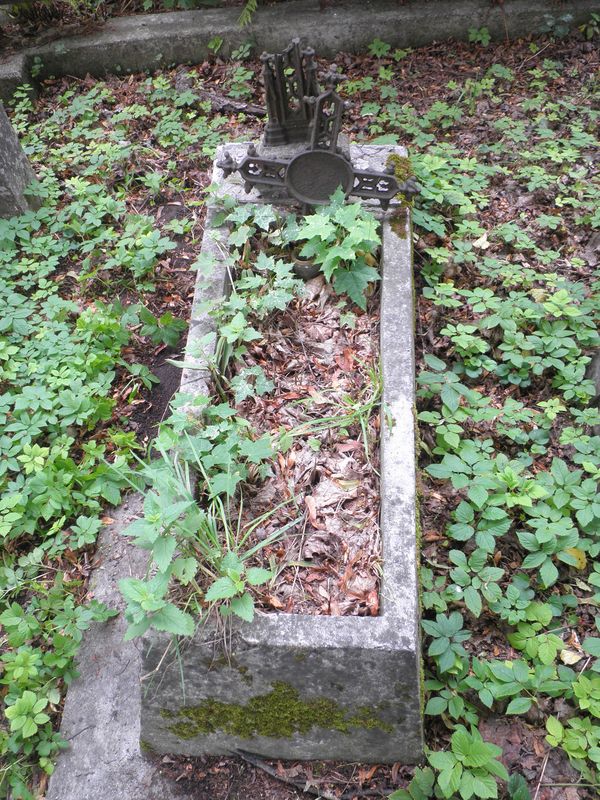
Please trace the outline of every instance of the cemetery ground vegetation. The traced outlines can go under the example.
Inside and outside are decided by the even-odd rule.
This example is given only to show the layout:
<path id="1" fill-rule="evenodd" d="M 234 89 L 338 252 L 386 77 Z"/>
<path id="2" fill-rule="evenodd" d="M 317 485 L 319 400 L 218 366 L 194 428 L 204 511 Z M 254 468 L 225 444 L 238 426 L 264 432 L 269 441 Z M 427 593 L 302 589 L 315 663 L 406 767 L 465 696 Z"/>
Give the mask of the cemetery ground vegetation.
<path id="1" fill-rule="evenodd" d="M 420 767 L 272 763 L 225 759 L 170 759 L 161 766 L 205 798 L 224 788 L 243 797 L 250 779 L 263 796 L 289 798 L 305 788 L 320 797 L 487 798 L 584 800 L 598 795 L 600 752 L 599 520 L 600 420 L 591 365 L 597 342 L 599 192 L 595 177 L 598 55 L 584 30 L 496 47 L 481 36 L 464 45 L 432 45 L 417 51 L 395 50 L 377 39 L 366 56 L 340 55 L 345 94 L 355 105 L 346 130 L 355 139 L 407 143 L 422 191 L 413 208 L 416 272 L 423 612 L 428 760 Z M 150 436 L 144 417 L 155 403 L 154 422 L 163 415 L 165 403 L 153 376 L 176 354 L 189 309 L 202 227 L 202 206 L 211 156 L 219 140 L 253 133 L 260 96 L 253 63 L 217 62 L 150 76 L 49 82 L 38 101 L 20 90 L 10 116 L 40 177 L 44 207 L 0 225 L 3 314 L 0 335 L 2 406 L 1 594 L 3 723 L 0 727 L 1 785 L 14 798 L 41 796 L 61 742 L 57 732 L 62 696 L 74 673 L 73 658 L 84 629 L 112 612 L 85 595 L 95 539 L 127 484 L 123 469 Z M 222 103 L 226 97 L 248 105 L 247 113 Z M 231 563 L 241 583 L 252 575 Z M 169 625 L 185 611 L 174 603 Z M 260 374 L 248 375 L 256 393 Z"/>
<path id="2" fill-rule="evenodd" d="M 212 380 L 193 399 L 182 392 L 177 401 L 180 410 L 167 419 L 152 447 L 162 458 L 152 458 L 130 480 L 143 476 L 151 492 L 145 500 L 144 516 L 124 532 L 150 552 L 150 569 L 160 571 L 150 582 L 129 578 L 120 583 L 128 603 L 129 636 L 142 635 L 150 626 L 177 634 L 191 634 L 196 622 L 216 606 L 224 618 L 232 614 L 252 622 L 256 593 L 262 608 L 321 614 L 377 614 L 380 549 L 378 522 L 378 439 L 381 386 L 379 367 L 376 251 L 380 243 L 377 219 L 358 203 L 347 203 L 340 190 L 329 205 L 303 217 L 277 211 L 270 205 L 239 204 L 231 197 L 213 201 L 224 209 L 214 217 L 212 233 L 224 236 L 221 266 L 229 272 L 230 292 L 216 304 L 208 300 L 203 305 L 217 328 L 189 347 L 181 367 L 188 367 L 196 352 L 204 355 Z M 306 284 L 293 274 L 292 253 L 309 256 L 322 267 L 323 277 Z M 185 587 L 195 615 L 179 612 L 167 598 L 172 577 Z M 215 261 L 203 250 L 197 262 L 203 278 L 212 277 Z M 353 314 L 354 303 L 363 313 Z"/>

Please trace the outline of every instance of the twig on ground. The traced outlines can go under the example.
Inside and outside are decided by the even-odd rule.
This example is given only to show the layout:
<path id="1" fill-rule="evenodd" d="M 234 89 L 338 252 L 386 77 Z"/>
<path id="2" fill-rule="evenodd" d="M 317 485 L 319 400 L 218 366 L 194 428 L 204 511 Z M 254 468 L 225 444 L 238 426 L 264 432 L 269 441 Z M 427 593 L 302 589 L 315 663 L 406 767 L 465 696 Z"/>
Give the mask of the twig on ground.
<path id="1" fill-rule="evenodd" d="M 200 95 L 202 99 L 211 103 L 211 111 L 214 113 L 242 113 L 261 118 L 266 116 L 266 108 L 252 104 L 235 100 L 212 92 L 200 91 Z"/>
<path id="2" fill-rule="evenodd" d="M 540 48 L 537 52 L 523 60 L 519 66 L 516 71 L 520 71 L 526 63 L 535 58 L 539 57 L 541 53 L 542 53 L 553 43 L 549 41 L 544 47 Z"/>
<path id="3" fill-rule="evenodd" d="M 234 753 L 253 766 L 265 772 L 271 776 L 282 782 L 292 786 L 302 792 L 314 795 L 321 800 L 356 800 L 363 797 L 377 797 L 384 798 L 389 797 L 390 793 L 376 789 L 358 790 L 354 790 L 337 795 L 324 791 L 312 786 L 301 780 L 295 780 L 279 773 L 276 769 L 251 753 L 237 749 Z"/>
<path id="4" fill-rule="evenodd" d="M 254 755 L 245 751 L 237 749 L 233 752 L 248 763 L 260 769 L 276 779 L 294 787 L 300 791 L 314 795 L 325 800 L 341 800 L 338 796 L 325 792 L 323 792 L 309 785 L 302 781 L 295 780 L 284 775 L 279 774 L 276 769 L 271 766 Z"/>
<path id="5" fill-rule="evenodd" d="M 533 800 L 538 800 L 538 797 L 542 783 L 543 778 L 546 768 L 550 752 L 549 750 L 545 756 L 542 765 L 536 789 Z"/>

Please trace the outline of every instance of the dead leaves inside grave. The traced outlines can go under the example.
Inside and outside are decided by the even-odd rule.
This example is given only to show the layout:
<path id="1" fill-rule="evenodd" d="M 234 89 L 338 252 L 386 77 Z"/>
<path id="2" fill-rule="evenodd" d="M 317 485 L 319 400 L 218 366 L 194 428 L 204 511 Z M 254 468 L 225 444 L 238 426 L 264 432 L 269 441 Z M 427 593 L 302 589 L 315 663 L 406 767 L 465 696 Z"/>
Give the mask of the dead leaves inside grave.
<path id="1" fill-rule="evenodd" d="M 273 475 L 245 504 L 244 514 L 255 517 L 286 497 L 304 514 L 304 519 L 270 555 L 276 559 L 279 574 L 276 584 L 264 602 L 266 608 L 314 614 L 347 614 L 374 615 L 378 613 L 378 564 L 380 560 L 378 460 L 378 408 L 366 422 L 368 460 L 360 424 L 320 425 L 324 418 L 336 417 L 348 412 L 348 397 L 357 400 L 371 390 L 369 368 L 378 361 L 378 297 L 371 298 L 367 314 L 357 315 L 354 329 L 340 325 L 341 310 L 339 299 L 320 277 L 308 282 L 306 294 L 274 318 L 261 330 L 262 340 L 255 343 L 242 366 L 260 365 L 276 388 L 270 398 L 256 398 L 243 402 L 243 413 L 258 432 L 306 429 L 306 434 L 294 436 L 292 448 L 276 457 Z"/>

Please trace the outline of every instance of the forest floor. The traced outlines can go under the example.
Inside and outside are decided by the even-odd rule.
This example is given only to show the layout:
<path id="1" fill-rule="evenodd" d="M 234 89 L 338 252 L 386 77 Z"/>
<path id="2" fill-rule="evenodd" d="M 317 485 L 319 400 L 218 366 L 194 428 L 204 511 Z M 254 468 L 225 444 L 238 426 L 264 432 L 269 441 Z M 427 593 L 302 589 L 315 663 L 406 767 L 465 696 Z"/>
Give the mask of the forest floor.
<path id="1" fill-rule="evenodd" d="M 352 103 L 344 128 L 352 139 L 405 144 L 423 191 L 414 206 L 420 437 L 423 611 L 427 687 L 426 740 L 433 752 L 455 753 L 456 731 L 477 729 L 486 741 L 500 746 L 507 773 L 522 775 L 534 800 L 585 800 L 598 795 L 598 631 L 600 511 L 596 496 L 600 453 L 591 359 L 598 345 L 599 195 L 597 180 L 598 50 L 580 31 L 565 37 L 474 45 L 450 42 L 399 52 L 376 40 L 364 56 L 340 54 L 336 61 L 345 77 L 340 90 Z M 103 472 L 105 462 L 147 447 L 178 386 L 178 371 L 168 360 L 179 357 L 191 305 L 212 157 L 219 141 L 254 138 L 262 123 L 258 61 L 239 57 L 148 75 L 47 81 L 37 100 L 22 92 L 11 114 L 47 196 L 38 216 L 0 224 L 2 278 L 10 291 L 6 346 L 16 347 L 16 372 L 4 371 L 6 472 L 0 486 L 20 495 L 7 533 L 2 606 L 5 704 L 14 705 L 16 685 L 43 698 L 55 726 L 76 643 L 90 620 L 82 610 L 97 528 L 124 486 Z M 353 798 L 384 796 L 408 784 L 412 767 L 268 762 L 247 758 L 164 759 L 159 763 L 192 797 L 209 799 L 318 797 Z M 33 782 L 40 797 L 46 781 L 16 734 L 0 742 L 13 788 Z M 61 338 L 69 327 L 77 347 L 48 355 L 36 336 L 49 318 Z M 30 361 L 51 359 L 28 403 L 15 400 L 31 383 Z M 34 740 L 44 769 L 54 734 L 38 720 Z M 89 371 L 85 398 L 65 394 L 84 363 Z M 26 649 L 29 668 L 15 674 L 15 655 Z M 25 635 L 17 605 L 37 619 Z M 443 762 L 429 761 L 448 792 Z M 485 765 L 472 767 L 491 792 Z M 25 308 L 29 327 L 17 322 L 17 308 Z M 52 483 L 59 473 L 69 495 Z M 63 376 L 76 355 L 75 372 Z"/>

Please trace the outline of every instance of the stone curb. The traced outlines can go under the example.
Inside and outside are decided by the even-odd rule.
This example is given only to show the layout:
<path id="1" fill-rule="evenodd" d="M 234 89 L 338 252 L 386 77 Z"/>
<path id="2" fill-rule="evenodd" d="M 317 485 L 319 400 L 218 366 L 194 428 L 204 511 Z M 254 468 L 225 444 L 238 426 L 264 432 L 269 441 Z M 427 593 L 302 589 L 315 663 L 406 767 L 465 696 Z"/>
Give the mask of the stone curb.
<path id="1" fill-rule="evenodd" d="M 257 615 L 251 624 L 234 625 L 227 656 L 220 651 L 216 631 L 200 626 L 193 640 L 182 643 L 178 659 L 164 658 L 169 637 L 154 631 L 144 637 L 143 673 L 151 677 L 143 683 L 141 734 L 144 744 L 159 753 L 179 753 L 187 755 L 223 754 L 242 749 L 270 758 L 416 763 L 422 756 L 421 664 L 417 574 L 416 493 L 415 458 L 413 296 L 410 217 L 397 201 L 382 219 L 381 359 L 384 385 L 381 454 L 381 506 L 380 521 L 383 561 L 380 612 L 378 617 L 335 617 L 279 613 Z M 205 390 L 202 338 L 213 325 L 201 301 L 223 292 L 226 281 L 225 230 L 205 228 L 202 252 L 217 258 L 211 276 L 198 277 L 185 361 L 196 360 L 197 369 L 184 372 L 181 389 L 192 395 Z M 269 714 L 285 719 L 284 696 L 308 713 L 325 703 L 337 721 L 319 719 L 285 733 L 239 734 L 221 727 L 212 714 L 208 731 L 193 726 L 193 709 L 210 706 L 260 709 L 261 720 Z M 352 162 L 360 169 L 384 169 L 388 154 L 407 155 L 403 147 L 351 145 Z M 249 203 L 258 201 L 256 190 L 245 196 L 239 174 L 223 179 L 215 166 L 212 184 L 220 177 L 220 193 Z M 226 146 L 236 160 L 246 152 L 247 142 Z M 223 157 L 224 146 L 218 147 L 215 163 Z"/>
<path id="2" fill-rule="evenodd" d="M 160 774 L 156 766 L 141 756 L 139 739 L 140 703 L 138 686 L 140 682 L 142 657 L 140 642 L 124 642 L 123 638 L 127 625 L 120 615 L 104 623 L 96 623 L 85 633 L 77 658 L 78 677 L 68 688 L 61 725 L 61 736 L 69 742 L 69 748 L 60 754 L 46 794 L 46 800 L 172 800 L 182 796 L 177 786 Z M 116 509 L 112 511 L 113 522 L 101 530 L 90 587 L 96 599 L 122 612 L 124 602 L 117 589 L 119 579 L 130 577 L 144 578 L 148 555 L 122 535 L 121 531 L 142 513 L 143 497 L 133 493 Z"/>
<path id="3" fill-rule="evenodd" d="M 413 0 L 401 5 L 395 0 L 343 0 L 320 11 L 318 0 L 288 0 L 277 5 L 259 8 L 252 25 L 242 30 L 237 23 L 239 8 L 221 8 L 116 18 L 108 21 L 99 31 L 92 34 L 69 37 L 27 50 L 0 63 L 0 99 L 8 100 L 18 85 L 32 82 L 31 67 L 36 64 L 36 80 L 67 75 L 79 77 L 152 70 L 168 65 L 201 62 L 211 55 L 207 45 L 215 36 L 223 39 L 222 54 L 227 55 L 242 43 L 250 41 L 254 46 L 255 53 L 280 51 L 292 36 L 298 36 L 314 47 L 320 56 L 330 58 L 342 50 L 354 52 L 364 51 L 377 36 L 395 47 L 416 47 L 436 40 L 467 39 L 469 28 L 487 27 L 493 39 L 516 38 L 541 30 L 545 14 L 558 15 L 566 10 L 573 18 L 572 25 L 584 23 L 597 8 L 597 0 L 572 0 L 565 10 L 543 0 L 506 0 L 501 4 L 491 4 L 489 0 Z"/>

